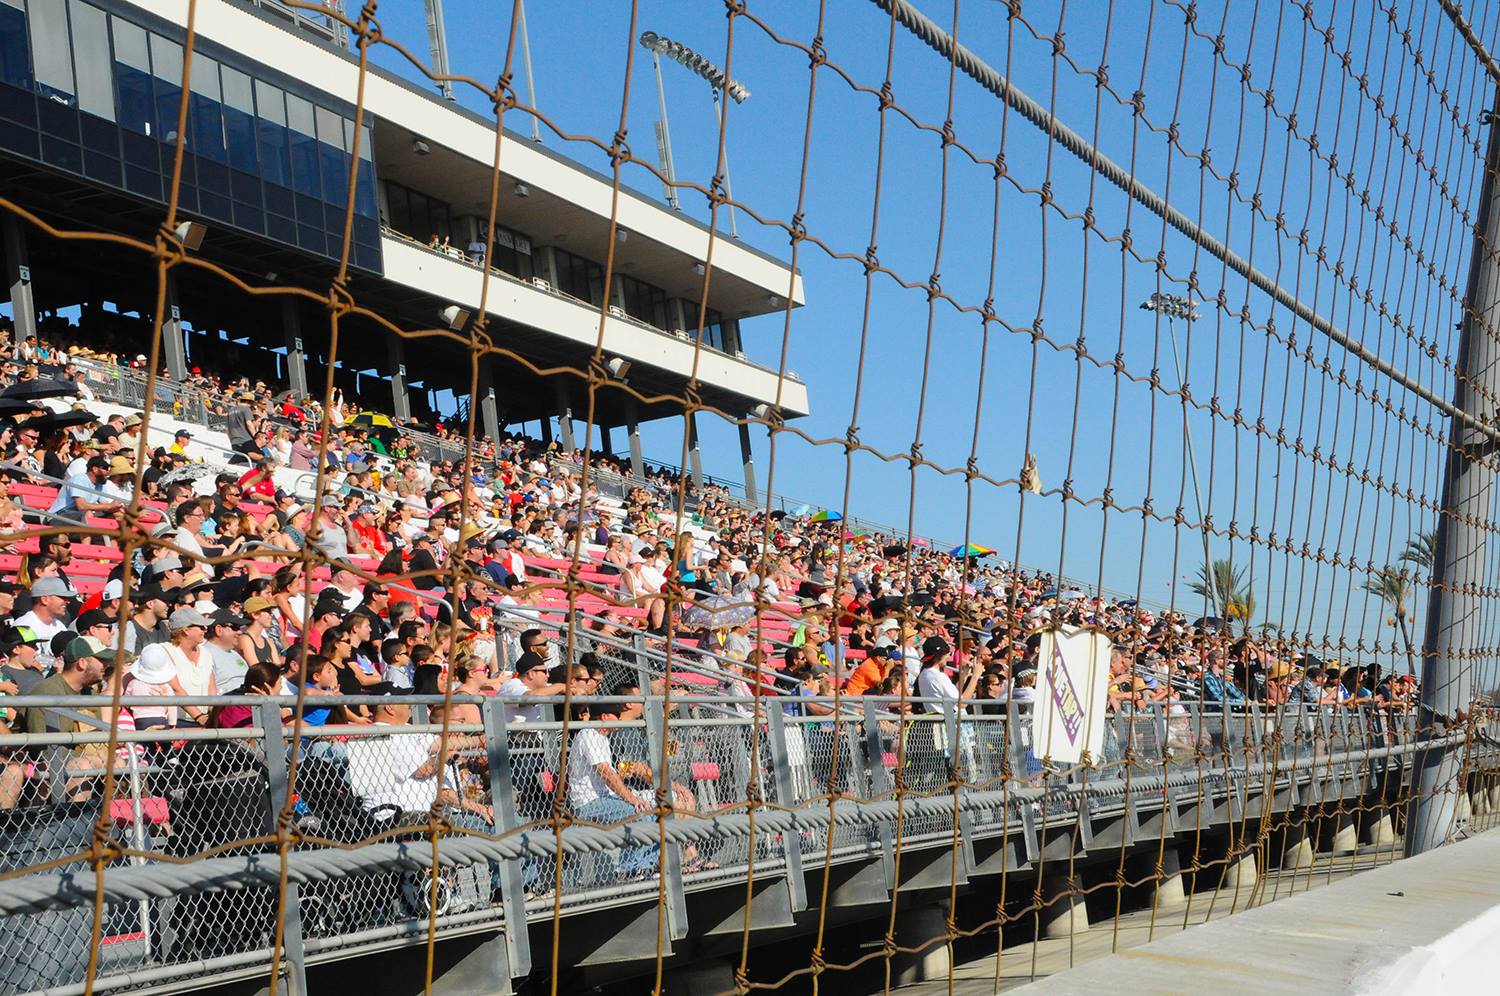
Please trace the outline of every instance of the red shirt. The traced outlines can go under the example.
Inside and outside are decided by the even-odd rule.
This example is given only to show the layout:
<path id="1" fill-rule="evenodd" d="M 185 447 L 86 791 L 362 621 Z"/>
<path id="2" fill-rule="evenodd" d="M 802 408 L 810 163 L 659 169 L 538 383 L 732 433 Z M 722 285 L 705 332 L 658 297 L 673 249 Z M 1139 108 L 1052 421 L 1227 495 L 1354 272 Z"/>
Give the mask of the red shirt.
<path id="1" fill-rule="evenodd" d="M 275 487 L 274 480 L 268 476 L 260 476 L 259 470 L 251 470 L 241 477 L 237 483 L 243 490 L 247 489 L 252 493 L 258 496 L 274 499 L 275 493 Z M 259 478 L 253 483 L 248 483 L 253 478 Z"/>

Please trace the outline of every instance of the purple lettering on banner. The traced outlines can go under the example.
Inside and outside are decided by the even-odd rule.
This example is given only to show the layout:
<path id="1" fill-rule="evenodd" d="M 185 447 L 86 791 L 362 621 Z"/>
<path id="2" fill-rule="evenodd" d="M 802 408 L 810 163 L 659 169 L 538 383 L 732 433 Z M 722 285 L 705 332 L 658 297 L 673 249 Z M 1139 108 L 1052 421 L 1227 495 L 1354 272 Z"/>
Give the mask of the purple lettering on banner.
<path id="1" fill-rule="evenodd" d="M 1048 677 L 1054 703 L 1070 743 L 1077 743 L 1084 721 L 1083 708 L 1061 650 L 1060 641 L 1054 633 L 1052 657 L 1048 665 Z"/>

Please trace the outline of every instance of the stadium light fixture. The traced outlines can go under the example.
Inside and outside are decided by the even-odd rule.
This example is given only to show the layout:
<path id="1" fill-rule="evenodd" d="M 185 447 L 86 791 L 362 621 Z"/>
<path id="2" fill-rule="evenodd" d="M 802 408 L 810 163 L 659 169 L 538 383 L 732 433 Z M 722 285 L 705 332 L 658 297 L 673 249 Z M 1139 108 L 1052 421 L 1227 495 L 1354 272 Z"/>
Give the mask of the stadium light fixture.
<path id="1" fill-rule="evenodd" d="M 1183 429 L 1187 460 L 1199 522 L 1204 523 L 1206 519 L 1196 465 L 1196 459 L 1188 415 L 1186 375 L 1179 354 L 1175 331 L 1175 320 L 1180 319 L 1190 323 L 1201 317 L 1188 297 L 1155 293 L 1139 306 L 1143 309 L 1166 317 L 1174 367 L 1184 401 L 1183 416 Z M 1215 591 L 1209 535 L 1205 528 L 1203 532 L 1204 572 L 1204 585 L 1207 590 L 1209 614 L 1217 612 L 1219 592 Z"/>
<path id="2" fill-rule="evenodd" d="M 703 276 L 706 271 L 706 265 L 700 261 L 693 264 L 693 270 L 696 276 Z"/>
<path id="3" fill-rule="evenodd" d="M 631 367 L 631 363 L 623 358 L 616 357 L 609 360 L 605 365 L 606 368 L 613 378 L 622 383 L 627 383 L 627 375 Z"/>
<path id="4" fill-rule="evenodd" d="M 449 305 L 440 312 L 440 316 L 452 330 L 460 330 L 468 323 L 470 315 L 468 311 L 456 305 Z"/>
<path id="5" fill-rule="evenodd" d="M 512 190 L 516 196 L 524 198 L 530 196 L 531 192 L 529 186 L 523 183 L 517 182 Z"/>
<path id="6" fill-rule="evenodd" d="M 1160 313 L 1171 319 L 1182 319 L 1188 321 L 1194 321 L 1201 317 L 1191 300 L 1186 297 L 1155 293 L 1139 306 L 1144 310 Z"/>
<path id="7" fill-rule="evenodd" d="M 185 221 L 176 226 L 174 233 L 185 248 L 190 251 L 196 251 L 200 248 L 207 231 L 206 226 L 197 222 Z"/>
<path id="8" fill-rule="evenodd" d="M 419 156 L 426 156 L 430 154 L 430 147 L 426 142 L 419 138 L 413 138 L 412 145 L 412 151 Z"/>

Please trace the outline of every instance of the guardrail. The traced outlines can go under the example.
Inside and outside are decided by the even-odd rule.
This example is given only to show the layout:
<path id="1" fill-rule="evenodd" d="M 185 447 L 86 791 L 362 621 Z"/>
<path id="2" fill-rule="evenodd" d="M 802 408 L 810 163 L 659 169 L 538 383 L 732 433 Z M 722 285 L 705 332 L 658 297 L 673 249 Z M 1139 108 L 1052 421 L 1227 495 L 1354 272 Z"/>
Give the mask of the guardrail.
<path id="1" fill-rule="evenodd" d="M 899 715 L 892 699 L 845 700 L 843 717 L 800 714 L 827 699 L 697 697 L 579 698 L 597 708 L 639 704 L 638 720 L 509 722 L 518 706 L 560 709 L 563 699 L 457 695 L 451 701 L 479 718 L 450 724 L 450 758 L 440 775 L 433 761 L 440 725 L 304 725 L 296 743 L 283 713 L 295 700 L 259 697 L 125 698 L 124 706 L 248 706 L 252 717 L 241 728 L 118 731 L 111 761 L 107 726 L 82 711 L 99 702 L 92 697 L 34 697 L 7 701 L 82 719 L 90 728 L 79 732 L 0 736 L 0 754 L 29 759 L 22 804 L 0 812 L 0 993 L 81 991 L 92 928 L 95 879 L 84 857 L 100 815 L 100 777 L 108 765 L 118 777 L 107 824 L 121 855 L 103 874 L 104 937 L 97 990 L 228 972 L 266 958 L 278 903 L 277 817 L 286 799 L 295 800 L 286 950 L 289 971 L 405 937 L 421 939 L 428 917 L 432 855 L 427 817 L 445 788 L 436 922 L 443 936 L 549 918 L 559 884 L 564 915 L 657 900 L 657 868 L 664 868 L 675 931 L 687 931 L 685 894 L 742 880 L 752 860 L 758 875 L 786 876 L 793 903 L 807 904 L 803 866 L 874 859 L 893 848 L 950 847 L 957 827 L 966 844 L 1010 834 L 1035 856 L 1044 828 L 1159 806 L 1176 791 L 1201 801 L 1243 791 L 1253 782 L 1308 784 L 1304 803 L 1335 793 L 1378 794 L 1418 749 L 1412 713 L 1332 708 L 1126 711 L 1107 715 L 1103 756 L 1065 771 L 1045 766 L 1033 753 L 1025 708 L 970 715 L 943 701 L 907 700 L 931 713 Z M 672 807 L 665 827 L 626 800 L 593 799 L 586 774 L 589 739 L 606 741 L 616 770 L 646 804 Z M 402 702 L 425 712 L 442 698 L 308 695 L 306 709 Z M 526 930 L 504 929 L 511 973 L 524 976 L 531 964 Z M 752 833 L 745 809 L 749 798 L 764 800 Z M 4 872 L 47 862 L 47 871 L 6 879 Z M 569 824 L 556 834 L 549 821 L 561 813 Z"/>

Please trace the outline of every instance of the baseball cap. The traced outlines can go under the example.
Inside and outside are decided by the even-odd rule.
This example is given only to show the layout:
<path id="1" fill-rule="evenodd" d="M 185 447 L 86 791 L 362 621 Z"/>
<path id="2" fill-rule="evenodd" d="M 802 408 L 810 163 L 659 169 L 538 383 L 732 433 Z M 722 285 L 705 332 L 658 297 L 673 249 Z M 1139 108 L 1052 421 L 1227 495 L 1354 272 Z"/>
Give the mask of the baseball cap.
<path id="1" fill-rule="evenodd" d="M 0 643 L 9 648 L 24 644 L 38 644 L 43 642 L 42 636 L 29 626 L 6 625 L 0 632 Z"/>
<path id="2" fill-rule="evenodd" d="M 228 609 L 220 609 L 212 614 L 211 619 L 213 624 L 237 627 L 247 627 L 251 620 Z"/>
<path id="3" fill-rule="evenodd" d="M 65 582 L 55 577 L 47 577 L 39 580 L 31 586 L 30 593 L 33 598 L 45 596 L 58 596 L 66 598 L 76 597 L 78 593 Z"/>
<path id="4" fill-rule="evenodd" d="M 113 661 L 117 652 L 123 653 L 123 661 L 128 664 L 136 660 L 136 655 L 128 651 L 117 651 L 100 640 L 83 635 L 72 640 L 62 649 L 65 662 L 71 664 L 88 657 L 96 658 L 102 661 Z"/>
<path id="5" fill-rule="evenodd" d="M 944 637 L 934 635 L 927 638 L 922 645 L 922 659 L 926 661 L 933 660 L 950 652 L 950 646 Z"/>
<path id="6" fill-rule="evenodd" d="M 114 618 L 99 609 L 94 609 L 82 613 L 76 621 L 76 628 L 79 632 L 83 632 L 95 626 L 104 625 L 114 625 Z"/>
<path id="7" fill-rule="evenodd" d="M 246 616 L 251 616 L 262 611 L 274 609 L 275 603 L 270 599 L 263 596 L 253 596 L 244 603 L 243 608 Z"/>
<path id="8" fill-rule="evenodd" d="M 338 497 L 330 494 L 323 497 L 320 502 L 320 507 L 327 508 L 342 508 L 342 503 Z"/>
<path id="9" fill-rule="evenodd" d="M 188 429 L 179 429 L 174 434 L 175 438 L 182 438 L 184 437 L 191 438 L 193 434 Z"/>
<path id="10" fill-rule="evenodd" d="M 172 612 L 168 620 L 168 627 L 173 630 L 188 628 L 192 626 L 200 626 L 207 627 L 212 624 L 212 620 L 194 608 L 186 607 L 177 609 Z"/>

